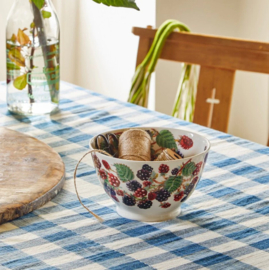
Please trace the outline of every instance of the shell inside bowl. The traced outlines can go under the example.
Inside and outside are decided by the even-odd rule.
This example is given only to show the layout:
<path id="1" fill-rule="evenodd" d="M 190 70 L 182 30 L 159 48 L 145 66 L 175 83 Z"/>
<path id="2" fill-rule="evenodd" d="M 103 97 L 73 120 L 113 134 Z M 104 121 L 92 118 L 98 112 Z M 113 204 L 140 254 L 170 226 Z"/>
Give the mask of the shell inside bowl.
<path id="1" fill-rule="evenodd" d="M 112 198 L 116 205 L 118 214 L 124 217 L 131 219 L 145 221 L 160 221 L 170 219 L 176 217 L 180 212 L 180 205 L 190 197 L 201 177 L 210 147 L 209 141 L 204 137 L 195 133 L 183 130 L 167 128 L 156 128 L 138 127 L 149 133 L 152 139 L 151 150 L 151 156 L 152 160 L 156 159 L 161 152 L 167 148 L 177 152 L 183 159 L 164 161 L 136 161 L 126 160 L 108 156 L 98 152 L 92 154 L 95 168 L 100 182 L 103 186 L 106 193 Z M 126 129 L 108 131 L 102 134 L 112 133 L 119 137 Z M 95 141 L 96 137 L 90 139 L 90 149 L 96 149 Z M 117 143 L 113 146 L 117 149 Z"/>

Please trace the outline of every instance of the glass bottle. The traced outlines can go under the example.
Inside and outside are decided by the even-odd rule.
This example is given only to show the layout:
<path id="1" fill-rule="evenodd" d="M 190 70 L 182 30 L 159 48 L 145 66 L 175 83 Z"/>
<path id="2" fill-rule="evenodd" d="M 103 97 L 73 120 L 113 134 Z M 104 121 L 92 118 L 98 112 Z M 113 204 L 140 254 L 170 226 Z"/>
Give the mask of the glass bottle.
<path id="1" fill-rule="evenodd" d="M 55 10 L 52 4 L 51 0 L 16 0 L 9 14 L 6 29 L 7 82 L 7 104 L 10 111 L 17 114 L 30 115 L 35 115 L 53 113 L 58 110 L 59 98 L 59 74 L 60 70 L 59 55 L 59 38 L 60 34 L 59 23 Z"/>

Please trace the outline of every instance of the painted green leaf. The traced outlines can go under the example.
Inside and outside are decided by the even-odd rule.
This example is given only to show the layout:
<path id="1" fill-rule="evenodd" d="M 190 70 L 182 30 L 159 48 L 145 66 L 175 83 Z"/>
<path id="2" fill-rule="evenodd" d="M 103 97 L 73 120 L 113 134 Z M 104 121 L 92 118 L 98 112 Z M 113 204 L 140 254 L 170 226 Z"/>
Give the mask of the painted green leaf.
<path id="1" fill-rule="evenodd" d="M 134 175 L 132 170 L 127 166 L 122 164 L 114 164 L 114 165 L 116 168 L 118 176 L 119 177 L 121 181 L 126 182 L 134 179 Z"/>
<path id="2" fill-rule="evenodd" d="M 51 12 L 43 10 L 41 12 L 44 19 L 46 18 L 50 18 L 51 16 Z"/>
<path id="3" fill-rule="evenodd" d="M 34 4 L 35 4 L 38 9 L 40 9 L 44 6 L 45 0 L 32 0 Z"/>
<path id="4" fill-rule="evenodd" d="M 196 168 L 196 167 L 194 162 L 191 162 L 187 164 L 182 171 L 182 175 L 187 177 L 191 175 L 194 171 Z"/>
<path id="5" fill-rule="evenodd" d="M 19 90 L 23 90 L 26 87 L 27 83 L 27 74 L 24 74 L 20 76 L 15 79 L 13 83 L 14 87 Z"/>
<path id="6" fill-rule="evenodd" d="M 178 189 L 181 185 L 183 180 L 183 177 L 181 176 L 170 176 L 166 181 L 164 187 L 164 189 L 168 190 L 171 194 L 172 193 Z"/>
<path id="7" fill-rule="evenodd" d="M 159 146 L 165 148 L 175 149 L 177 148 L 175 140 L 171 132 L 167 130 L 161 130 L 156 138 L 156 141 Z"/>
<path id="8" fill-rule="evenodd" d="M 11 49 L 8 53 L 8 58 L 14 63 L 18 66 L 25 67 L 25 59 L 23 55 L 21 53 L 19 49 L 15 48 Z"/>
<path id="9" fill-rule="evenodd" d="M 133 8 L 137 10 L 139 10 L 139 9 L 134 0 L 92 0 L 97 3 L 101 3 L 108 6 L 120 7 Z"/>
<path id="10" fill-rule="evenodd" d="M 13 63 L 7 63 L 7 69 L 10 70 L 20 70 L 20 67 L 16 65 Z"/>

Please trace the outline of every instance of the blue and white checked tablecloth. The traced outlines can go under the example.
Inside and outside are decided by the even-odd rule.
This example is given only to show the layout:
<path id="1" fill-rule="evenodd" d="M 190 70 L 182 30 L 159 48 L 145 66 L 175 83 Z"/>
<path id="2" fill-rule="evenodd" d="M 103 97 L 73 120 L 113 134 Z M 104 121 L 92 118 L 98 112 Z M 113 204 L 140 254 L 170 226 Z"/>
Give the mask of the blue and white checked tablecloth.
<path id="1" fill-rule="evenodd" d="M 67 177 L 64 189 L 54 200 L 43 207 L 23 217 L 0 226 L 0 269 L 41 269 L 45 270 L 91 269 L 95 270 L 168 269 L 192 270 L 197 269 L 269 269 L 269 148 L 207 128 L 185 122 L 139 107 L 118 101 L 67 83 L 62 83 L 61 112 L 51 117 L 13 117 L 8 112 L 4 101 L 0 100 L 0 121 L 2 125 L 35 137 L 53 147 L 61 156 L 66 166 Z M 151 126 L 163 126 L 189 129 L 206 136 L 213 144 L 202 179 L 192 196 L 183 206 L 183 214 L 176 219 L 159 223 L 146 223 L 128 220 L 117 215 L 114 204 L 99 185 L 94 169 L 84 162 L 80 167 L 78 185 L 84 203 L 105 220 L 103 224 L 98 223 L 79 203 L 75 193 L 72 174 L 79 158 L 87 151 L 89 139 L 94 135 L 112 128 L 133 127 L 138 125 Z M 0 86 L 0 92 L 5 92 L 5 87 L 3 82 Z"/>

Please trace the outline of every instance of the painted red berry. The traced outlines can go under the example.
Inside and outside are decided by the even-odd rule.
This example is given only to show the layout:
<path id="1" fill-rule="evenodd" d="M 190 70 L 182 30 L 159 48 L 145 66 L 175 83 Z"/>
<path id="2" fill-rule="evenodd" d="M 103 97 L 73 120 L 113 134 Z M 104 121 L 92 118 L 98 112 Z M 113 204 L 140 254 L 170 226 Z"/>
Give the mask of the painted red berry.
<path id="1" fill-rule="evenodd" d="M 203 163 L 202 161 L 196 164 L 196 166 L 197 168 L 201 168 Z"/>
<path id="2" fill-rule="evenodd" d="M 196 168 L 193 172 L 194 177 L 195 176 L 198 175 L 201 169 L 203 162 L 202 161 L 200 162 L 197 164 L 196 163 Z"/>
<path id="3" fill-rule="evenodd" d="M 100 176 L 103 180 L 107 179 L 107 177 L 106 172 L 102 169 L 99 170 Z"/>
<path id="4" fill-rule="evenodd" d="M 122 190 L 118 190 L 116 193 L 118 194 L 116 195 L 123 196 L 124 196 L 124 192 Z"/>
<path id="5" fill-rule="evenodd" d="M 187 136 L 185 135 L 183 135 L 180 140 L 180 142 L 179 142 L 182 148 L 186 150 L 191 148 L 193 145 L 193 140 Z"/>
<path id="6" fill-rule="evenodd" d="M 144 181 L 143 183 L 143 187 L 146 187 L 151 185 L 152 183 L 149 181 Z"/>
<path id="7" fill-rule="evenodd" d="M 153 192 L 150 192 L 148 195 L 148 199 L 152 201 L 153 200 L 156 198 L 157 194 Z"/>
<path id="8" fill-rule="evenodd" d="M 115 196 L 111 196 L 111 198 L 115 201 L 119 202 L 118 198 Z"/>
<path id="9" fill-rule="evenodd" d="M 134 194 L 136 197 L 143 197 L 147 195 L 147 191 L 145 189 L 139 188 L 138 188 Z"/>
<path id="10" fill-rule="evenodd" d="M 161 205 L 161 208 L 167 208 L 171 206 L 171 204 L 169 203 L 165 203 Z"/>
<path id="11" fill-rule="evenodd" d="M 92 156 L 95 167 L 99 169 L 101 168 L 101 163 L 99 159 L 96 155 L 93 154 Z"/>
<path id="12" fill-rule="evenodd" d="M 165 164 L 161 164 L 159 167 L 159 173 L 167 173 L 169 170 L 169 166 Z"/>
<path id="13" fill-rule="evenodd" d="M 103 160 L 102 161 L 102 162 L 104 166 L 107 170 L 110 170 L 111 169 L 110 166 L 107 161 Z"/>
<path id="14" fill-rule="evenodd" d="M 184 193 L 182 190 L 181 192 L 175 195 L 174 196 L 174 201 L 179 201 L 184 197 Z"/>
<path id="15" fill-rule="evenodd" d="M 120 185 L 120 182 L 118 178 L 112 174 L 108 174 L 109 176 L 109 181 L 112 186 L 117 187 Z"/>

